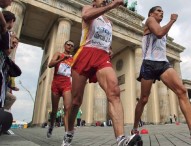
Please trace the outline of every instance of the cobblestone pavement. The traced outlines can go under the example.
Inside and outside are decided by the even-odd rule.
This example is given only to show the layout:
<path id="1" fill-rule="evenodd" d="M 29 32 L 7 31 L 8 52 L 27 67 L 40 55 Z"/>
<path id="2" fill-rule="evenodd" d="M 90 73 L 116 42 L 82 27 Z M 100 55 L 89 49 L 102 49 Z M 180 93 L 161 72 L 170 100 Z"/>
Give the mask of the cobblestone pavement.
<path id="1" fill-rule="evenodd" d="M 173 124 L 169 125 L 146 125 L 140 129 L 147 129 L 149 132 L 149 134 L 143 134 L 141 135 L 143 140 L 143 146 L 189 146 L 191 145 L 191 141 L 188 129 L 187 130 L 187 125 L 183 124 L 177 125 Z M 19 129 L 15 129 L 13 130 L 15 134 L 16 135 L 1 135 L 0 138 L 0 146 L 60 146 L 62 142 L 63 138 L 64 131 L 64 127 L 59 127 L 61 128 L 54 128 L 53 134 L 51 138 L 46 138 L 46 136 L 47 128 L 37 128 Z M 75 135 L 74 140 L 73 138 L 72 146 L 116 146 L 116 144 L 114 136 L 112 127 L 78 127 L 80 128 L 76 128 Z M 132 126 L 129 125 L 125 127 L 126 134 L 130 131 Z"/>

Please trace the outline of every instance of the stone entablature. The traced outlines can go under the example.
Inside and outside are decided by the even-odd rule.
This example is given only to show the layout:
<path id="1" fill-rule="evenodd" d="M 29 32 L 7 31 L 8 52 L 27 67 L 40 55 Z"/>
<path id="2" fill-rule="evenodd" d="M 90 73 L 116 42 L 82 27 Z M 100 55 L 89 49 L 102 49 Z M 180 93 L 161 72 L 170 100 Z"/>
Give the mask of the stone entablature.
<path id="1" fill-rule="evenodd" d="M 170 37 L 168 37 L 167 40 L 167 55 L 176 60 L 180 60 L 180 53 L 184 51 L 186 49 L 184 47 L 172 41 L 174 40 L 174 39 Z"/>
<path id="2" fill-rule="evenodd" d="M 126 8 L 121 6 L 122 7 L 117 8 L 110 11 L 106 14 L 111 20 L 116 22 L 117 23 L 121 23 L 125 25 L 130 29 L 136 31 L 138 30 L 141 34 L 142 30 L 142 22 L 144 19 L 145 18 L 136 13 L 132 12 Z M 80 17 L 81 17 L 81 10 L 83 6 L 84 5 L 89 4 L 89 2 L 85 0 L 81 0 L 75 1 L 77 0 L 68 0 L 64 1 L 60 0 L 34 0 L 45 4 L 46 4 L 57 9 L 58 9 L 68 12 L 66 13 L 71 13 L 76 15 Z M 116 19 L 117 17 L 117 21 Z"/>
<path id="3" fill-rule="evenodd" d="M 184 78 L 183 83 L 187 89 L 191 89 L 191 80 L 185 80 Z"/>

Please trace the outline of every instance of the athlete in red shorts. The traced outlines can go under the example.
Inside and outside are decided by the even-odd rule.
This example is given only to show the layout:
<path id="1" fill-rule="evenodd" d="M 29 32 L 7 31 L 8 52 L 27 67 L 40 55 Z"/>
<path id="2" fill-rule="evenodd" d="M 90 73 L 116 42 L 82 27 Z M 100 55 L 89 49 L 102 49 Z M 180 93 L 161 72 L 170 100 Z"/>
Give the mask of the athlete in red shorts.
<path id="1" fill-rule="evenodd" d="M 49 128 L 47 132 L 47 136 L 48 138 L 51 137 L 55 119 L 58 108 L 58 104 L 61 96 L 63 97 L 64 105 L 64 111 L 65 115 L 64 117 L 65 129 L 67 132 L 68 128 L 68 115 L 69 109 L 71 105 L 71 67 L 73 60 L 73 59 L 70 54 L 71 53 L 71 49 L 74 47 L 74 43 L 70 40 L 68 41 L 66 41 L 64 45 L 64 49 L 65 49 L 63 53 L 58 52 L 54 54 L 54 55 L 49 64 L 49 68 L 55 67 L 54 75 L 52 83 L 51 91 L 52 109 L 51 118 Z"/>

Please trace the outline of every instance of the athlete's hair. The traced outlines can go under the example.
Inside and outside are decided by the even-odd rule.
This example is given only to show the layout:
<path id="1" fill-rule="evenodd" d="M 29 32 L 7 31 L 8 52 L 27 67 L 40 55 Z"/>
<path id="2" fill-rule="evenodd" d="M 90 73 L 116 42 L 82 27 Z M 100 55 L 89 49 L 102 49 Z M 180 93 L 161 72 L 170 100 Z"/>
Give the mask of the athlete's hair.
<path id="1" fill-rule="evenodd" d="M 64 44 L 65 45 L 69 42 L 75 43 L 71 40 L 67 40 Z"/>
<path id="2" fill-rule="evenodd" d="M 13 12 L 7 11 L 3 11 L 2 13 L 4 17 L 6 22 L 9 22 L 13 20 L 14 23 L 16 20 L 15 14 L 11 13 Z"/>
<path id="3" fill-rule="evenodd" d="M 151 8 L 148 13 L 148 18 L 152 12 L 153 13 L 157 8 L 161 8 L 161 6 L 155 6 Z"/>

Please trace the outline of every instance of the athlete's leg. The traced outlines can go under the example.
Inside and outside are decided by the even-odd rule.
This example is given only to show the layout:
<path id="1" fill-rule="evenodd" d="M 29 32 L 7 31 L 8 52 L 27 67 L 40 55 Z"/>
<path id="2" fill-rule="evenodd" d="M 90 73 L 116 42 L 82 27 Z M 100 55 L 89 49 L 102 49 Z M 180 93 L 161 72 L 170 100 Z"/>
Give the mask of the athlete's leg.
<path id="1" fill-rule="evenodd" d="M 161 79 L 165 85 L 173 91 L 178 97 L 179 102 L 180 106 L 181 109 L 184 115 L 188 125 L 188 126 L 191 131 L 191 105 L 187 96 L 187 91 L 181 80 L 176 72 L 173 68 L 171 68 L 167 69 L 161 76 Z"/>
<path id="2" fill-rule="evenodd" d="M 80 75 L 74 70 L 72 70 L 72 101 L 71 108 L 69 114 L 68 127 L 68 131 L 73 131 L 74 129 L 74 125 L 77 113 L 82 103 L 84 90 L 86 83 L 87 79 L 88 78 L 82 75 Z"/>
<path id="3" fill-rule="evenodd" d="M 116 138 L 117 137 L 123 135 L 124 135 L 124 126 L 123 128 L 124 120 L 124 116 L 122 104 L 120 98 L 120 90 L 118 85 L 118 81 L 115 72 L 112 67 L 107 67 L 102 69 L 101 69 L 97 71 L 96 75 L 99 83 L 102 88 L 105 92 L 107 97 L 109 109 L 109 114 L 112 120 L 112 122 Z"/>
<path id="4" fill-rule="evenodd" d="M 74 134 L 74 125 L 77 113 L 82 103 L 84 90 L 86 84 L 87 78 L 84 76 L 80 75 L 74 70 L 72 70 L 72 99 L 71 106 L 69 111 L 68 122 L 68 128 L 64 137 L 64 139 L 62 145 L 63 146 L 70 145 L 72 141 Z"/>
<path id="5" fill-rule="evenodd" d="M 135 112 L 134 127 L 132 128 L 137 129 L 138 127 L 138 125 L 141 118 L 142 112 L 143 114 L 144 107 L 148 101 L 148 100 L 150 93 L 153 81 L 154 80 L 146 80 L 142 78 L 141 81 L 141 94 L 140 99 L 137 104 L 136 107 Z"/>
<path id="6" fill-rule="evenodd" d="M 142 146 L 142 141 L 140 136 L 138 135 L 132 135 L 131 137 L 127 138 L 125 137 L 124 126 L 124 114 L 122 104 L 120 98 L 120 91 L 116 74 L 112 67 L 105 67 L 105 68 L 98 70 L 96 74 L 98 81 L 100 85 L 105 92 L 107 97 L 109 109 L 109 114 L 112 120 L 115 136 L 116 137 L 118 146 L 132 146 L 136 145 L 138 146 Z"/>
<path id="7" fill-rule="evenodd" d="M 52 95 L 51 94 L 52 108 L 51 117 L 50 122 L 50 126 L 53 127 L 54 127 L 54 123 L 56 118 L 56 114 L 58 109 L 58 104 L 60 99 L 60 95 L 59 95 L 55 93 L 51 93 Z"/>
<path id="8" fill-rule="evenodd" d="M 49 127 L 47 133 L 47 137 L 50 138 L 52 134 L 53 129 L 55 120 L 56 118 L 56 114 L 58 109 L 58 105 L 60 97 L 61 96 L 57 94 L 52 92 L 51 95 L 52 93 L 51 97 L 52 103 L 52 111 L 50 115 L 50 120 Z"/>
<path id="9" fill-rule="evenodd" d="M 68 123 L 69 111 L 71 106 L 72 96 L 71 98 L 72 94 L 71 96 L 71 90 L 67 91 L 62 93 L 64 94 L 61 96 L 63 96 L 64 106 L 64 119 L 65 127 L 65 131 L 68 131 Z"/>

